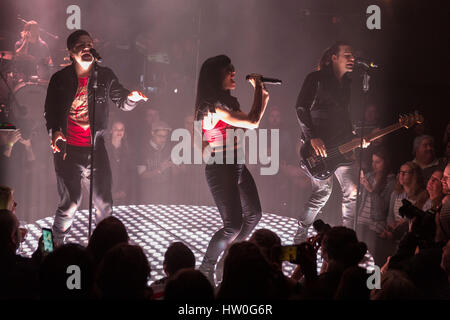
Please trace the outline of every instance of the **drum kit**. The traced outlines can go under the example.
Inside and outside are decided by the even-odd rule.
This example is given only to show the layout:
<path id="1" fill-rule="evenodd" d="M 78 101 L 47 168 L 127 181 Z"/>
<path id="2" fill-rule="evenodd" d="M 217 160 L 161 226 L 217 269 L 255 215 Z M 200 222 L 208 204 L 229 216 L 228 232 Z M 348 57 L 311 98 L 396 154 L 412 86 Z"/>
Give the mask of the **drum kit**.
<path id="1" fill-rule="evenodd" d="M 43 127 L 43 113 L 47 89 L 50 77 L 53 73 L 71 64 L 69 56 L 64 58 L 63 63 L 55 66 L 51 65 L 44 66 L 38 65 L 34 69 L 36 74 L 25 73 L 22 66 L 23 60 L 16 57 L 13 51 L 0 51 L 0 103 L 4 106 L 2 112 L 3 116 L 0 122 L 12 122 L 19 124 L 18 122 L 36 123 Z M 7 114 L 9 119 L 4 119 Z"/>
<path id="2" fill-rule="evenodd" d="M 6 106 L 7 110 L 5 110 L 4 115 L 8 115 L 8 119 L 2 119 L 2 121 L 13 122 L 18 126 L 25 121 L 31 124 L 33 119 L 42 124 L 43 113 L 47 87 L 48 85 L 48 79 L 38 75 L 26 74 L 19 71 L 21 61 L 15 59 L 13 51 L 0 51 L 0 100 Z"/>

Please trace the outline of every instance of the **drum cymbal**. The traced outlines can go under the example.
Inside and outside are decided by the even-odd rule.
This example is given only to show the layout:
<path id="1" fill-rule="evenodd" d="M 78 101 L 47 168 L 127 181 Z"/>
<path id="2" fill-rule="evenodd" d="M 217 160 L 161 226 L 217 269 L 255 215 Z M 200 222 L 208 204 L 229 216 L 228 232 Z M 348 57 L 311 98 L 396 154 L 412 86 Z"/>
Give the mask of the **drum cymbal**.
<path id="1" fill-rule="evenodd" d="M 0 55 L 3 59 L 8 60 L 12 60 L 14 56 L 13 52 L 11 51 L 0 51 Z"/>

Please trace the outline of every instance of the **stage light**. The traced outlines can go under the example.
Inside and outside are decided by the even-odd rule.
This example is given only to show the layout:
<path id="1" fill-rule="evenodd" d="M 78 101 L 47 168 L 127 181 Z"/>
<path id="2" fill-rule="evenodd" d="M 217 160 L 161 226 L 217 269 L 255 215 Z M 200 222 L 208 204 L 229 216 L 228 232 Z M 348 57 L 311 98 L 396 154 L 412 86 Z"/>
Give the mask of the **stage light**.
<path id="1" fill-rule="evenodd" d="M 217 208 L 205 206 L 171 205 L 132 205 L 114 207 L 114 216 L 121 220 L 127 229 L 130 237 L 130 243 L 134 243 L 142 247 L 152 267 L 152 279 L 156 280 L 165 276 L 162 264 L 164 254 L 170 243 L 180 241 L 189 246 L 193 251 L 196 258 L 196 265 L 199 266 L 211 237 L 217 229 L 222 228 L 222 222 Z M 273 231 L 279 235 L 283 245 L 292 244 L 292 239 L 296 229 L 297 220 L 272 214 L 264 213 L 262 218 L 256 229 L 266 228 Z M 36 250 L 42 227 L 51 227 L 53 223 L 53 217 L 48 217 L 27 226 L 29 232 L 25 241 L 22 245 L 24 256 L 30 256 Z M 71 242 L 87 243 L 87 226 L 88 210 L 81 210 L 76 213 L 74 222 L 67 240 Z M 286 262 L 282 264 L 284 273 L 289 275 L 296 266 Z M 373 259 L 368 253 L 362 266 L 373 268 Z M 323 262 L 319 255 L 317 263 L 319 270 Z M 308 231 L 309 237 L 314 234 L 312 227 Z"/>

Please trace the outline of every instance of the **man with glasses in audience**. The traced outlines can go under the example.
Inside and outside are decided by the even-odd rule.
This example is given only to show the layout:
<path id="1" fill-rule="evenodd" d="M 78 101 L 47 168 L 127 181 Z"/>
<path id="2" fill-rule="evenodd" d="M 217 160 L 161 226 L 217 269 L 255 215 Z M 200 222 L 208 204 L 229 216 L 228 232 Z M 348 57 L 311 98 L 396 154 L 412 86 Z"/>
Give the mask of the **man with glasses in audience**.
<path id="1" fill-rule="evenodd" d="M 140 178 L 140 187 L 137 189 L 141 191 L 140 200 L 146 203 L 168 203 L 171 193 L 170 179 L 174 173 L 173 169 L 175 166 L 171 160 L 171 155 L 172 145 L 170 139 L 171 127 L 165 122 L 160 120 L 152 123 L 151 136 L 149 140 L 141 146 L 141 151 L 138 160 L 137 170 Z"/>

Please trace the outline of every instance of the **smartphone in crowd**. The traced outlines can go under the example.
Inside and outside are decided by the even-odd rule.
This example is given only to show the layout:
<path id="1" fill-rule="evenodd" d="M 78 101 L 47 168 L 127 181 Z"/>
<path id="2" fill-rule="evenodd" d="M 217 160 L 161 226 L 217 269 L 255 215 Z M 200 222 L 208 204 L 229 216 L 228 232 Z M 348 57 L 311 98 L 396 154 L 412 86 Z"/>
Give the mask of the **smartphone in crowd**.
<path id="1" fill-rule="evenodd" d="M 299 246 L 297 245 L 289 245 L 285 246 L 281 246 L 280 249 L 279 260 L 282 261 L 287 261 L 292 263 L 296 263 L 300 253 L 299 252 Z"/>
<path id="2" fill-rule="evenodd" d="M 315 248 L 313 243 L 309 242 L 304 242 L 297 245 L 275 246 L 272 250 L 272 256 L 279 261 L 287 261 L 291 263 L 296 264 L 307 263 L 311 258 L 315 259 L 317 252 L 316 248 Z"/>
<path id="3" fill-rule="evenodd" d="M 42 228 L 42 235 L 43 247 L 43 251 L 46 255 L 47 254 L 54 251 L 54 246 L 52 230 L 47 228 Z"/>
<path id="4" fill-rule="evenodd" d="M 287 245 L 285 246 L 276 246 L 272 248 L 272 252 L 271 253 L 274 258 L 279 261 L 287 261 L 291 263 L 297 263 L 300 256 L 300 246 L 298 245 Z"/>

